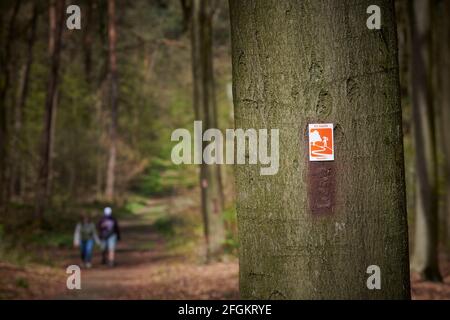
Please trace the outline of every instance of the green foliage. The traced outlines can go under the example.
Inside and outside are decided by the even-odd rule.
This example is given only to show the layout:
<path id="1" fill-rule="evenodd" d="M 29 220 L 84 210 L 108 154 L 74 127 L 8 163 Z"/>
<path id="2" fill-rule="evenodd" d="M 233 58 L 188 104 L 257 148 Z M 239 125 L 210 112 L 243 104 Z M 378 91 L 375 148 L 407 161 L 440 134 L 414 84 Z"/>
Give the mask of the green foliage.
<path id="1" fill-rule="evenodd" d="M 137 201 L 127 201 L 126 206 L 125 204 L 125 209 L 130 212 L 134 214 L 136 214 L 138 213 L 146 207 L 144 203 Z"/>
<path id="2" fill-rule="evenodd" d="M 177 225 L 178 225 L 182 224 L 182 220 L 177 217 L 171 216 L 162 216 L 155 221 L 154 226 L 156 231 L 161 234 L 168 238 L 175 236 L 176 232 L 175 230 Z"/>
<path id="3" fill-rule="evenodd" d="M 178 190 L 191 188 L 197 184 L 197 179 L 194 167 L 182 167 L 174 165 L 169 161 L 160 159 L 154 159 L 153 163 L 149 166 L 142 176 L 133 183 L 132 190 L 135 192 L 144 196 L 161 196 L 173 194 Z"/>
<path id="4" fill-rule="evenodd" d="M 35 245 L 44 247 L 49 248 L 60 248 L 64 247 L 68 248 L 72 245 L 73 237 L 73 233 L 63 233 L 53 232 L 51 233 L 47 232 L 42 234 L 36 233 L 31 236 L 28 243 L 32 243 Z"/>

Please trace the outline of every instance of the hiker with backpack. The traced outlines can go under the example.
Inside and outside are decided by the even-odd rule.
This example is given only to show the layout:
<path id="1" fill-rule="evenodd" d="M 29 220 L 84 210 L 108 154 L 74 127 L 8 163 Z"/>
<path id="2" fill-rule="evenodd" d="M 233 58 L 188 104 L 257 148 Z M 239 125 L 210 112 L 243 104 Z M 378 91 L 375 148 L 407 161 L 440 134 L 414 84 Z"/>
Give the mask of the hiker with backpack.
<path id="1" fill-rule="evenodd" d="M 104 214 L 98 223 L 97 226 L 101 242 L 102 252 L 102 264 L 107 264 L 112 267 L 115 265 L 115 252 L 116 244 L 120 239 L 120 231 L 118 223 L 116 219 L 112 215 L 112 210 L 109 206 L 104 209 Z"/>
<path id="2" fill-rule="evenodd" d="M 95 224 L 91 220 L 90 216 L 84 213 L 80 222 L 76 226 L 74 236 L 74 247 L 79 247 L 80 249 L 81 259 L 85 268 L 92 268 L 92 255 L 93 251 L 94 243 L 101 244 L 97 234 Z"/>

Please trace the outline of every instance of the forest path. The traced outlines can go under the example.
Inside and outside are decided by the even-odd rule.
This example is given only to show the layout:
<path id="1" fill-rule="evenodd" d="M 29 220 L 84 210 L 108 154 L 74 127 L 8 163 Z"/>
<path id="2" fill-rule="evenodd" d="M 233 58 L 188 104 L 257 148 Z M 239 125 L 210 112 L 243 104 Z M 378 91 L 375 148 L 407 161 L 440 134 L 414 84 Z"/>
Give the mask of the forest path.
<path id="1" fill-rule="evenodd" d="M 59 299 L 227 299 L 238 298 L 238 266 L 236 260 L 203 264 L 188 256 L 170 253 L 164 236 L 156 230 L 155 223 L 158 213 L 166 207 L 165 199 L 151 201 L 135 215 L 119 220 L 123 238 L 118 244 L 116 256 L 117 266 L 112 268 L 100 264 L 100 250 L 96 247 L 94 251 L 93 269 L 81 269 L 81 290 L 69 290 L 65 288 L 54 298 Z M 78 250 L 70 250 L 62 262 L 64 268 L 69 265 L 79 263 Z"/>

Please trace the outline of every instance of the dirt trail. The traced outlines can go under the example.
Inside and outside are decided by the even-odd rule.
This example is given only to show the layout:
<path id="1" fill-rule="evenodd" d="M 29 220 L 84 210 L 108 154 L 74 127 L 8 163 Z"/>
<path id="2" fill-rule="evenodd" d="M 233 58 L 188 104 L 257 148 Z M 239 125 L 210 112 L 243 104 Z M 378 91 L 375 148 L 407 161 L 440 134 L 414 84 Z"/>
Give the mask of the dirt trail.
<path id="1" fill-rule="evenodd" d="M 106 267 L 100 264 L 100 252 L 98 248 L 94 250 L 93 269 L 82 269 L 82 290 L 69 290 L 64 288 L 59 294 L 51 298 L 62 299 L 218 299 L 225 299 L 238 298 L 238 265 L 236 259 L 226 262 L 217 262 L 209 264 L 203 264 L 187 256 L 168 254 L 164 237 L 155 230 L 152 209 L 161 204 L 150 202 L 147 208 L 142 209 L 141 214 L 120 221 L 123 240 L 118 243 L 117 254 L 117 266 L 113 268 Z M 77 251 L 73 250 L 65 259 L 63 266 L 79 263 Z"/>

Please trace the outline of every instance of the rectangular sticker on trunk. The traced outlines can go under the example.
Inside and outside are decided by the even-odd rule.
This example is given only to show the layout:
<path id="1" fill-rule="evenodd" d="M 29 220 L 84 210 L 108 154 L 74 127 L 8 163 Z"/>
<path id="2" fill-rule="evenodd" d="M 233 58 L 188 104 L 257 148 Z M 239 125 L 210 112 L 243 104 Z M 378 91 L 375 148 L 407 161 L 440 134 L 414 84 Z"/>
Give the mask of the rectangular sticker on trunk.
<path id="1" fill-rule="evenodd" d="M 309 146 L 309 161 L 334 161 L 334 145 L 333 128 L 333 124 L 327 124 L 309 124 L 308 128 Z"/>

